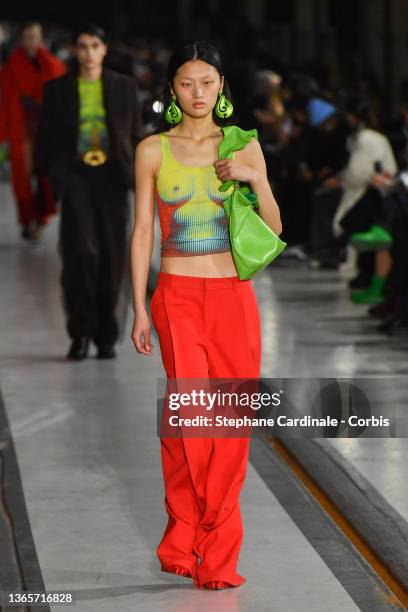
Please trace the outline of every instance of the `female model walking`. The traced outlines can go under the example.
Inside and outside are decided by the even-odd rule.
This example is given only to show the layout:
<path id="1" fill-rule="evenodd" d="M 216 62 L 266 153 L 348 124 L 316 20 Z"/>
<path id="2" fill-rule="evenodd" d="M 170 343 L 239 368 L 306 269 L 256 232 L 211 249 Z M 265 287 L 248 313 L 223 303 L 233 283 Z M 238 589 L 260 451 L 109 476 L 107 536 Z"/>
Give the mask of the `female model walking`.
<path id="1" fill-rule="evenodd" d="M 151 326 L 145 303 L 147 282 L 153 246 L 154 204 L 156 200 L 161 226 L 161 265 L 155 290 L 150 303 L 151 317 L 159 338 L 162 359 L 168 378 L 259 378 L 261 354 L 260 318 L 252 280 L 239 280 L 231 252 L 227 220 L 222 202 L 230 193 L 217 190 L 222 182 L 232 179 L 247 183 L 258 196 L 260 217 L 279 235 L 282 231 L 279 210 L 268 183 L 264 158 L 258 142 L 253 139 L 231 159 L 218 160 L 218 146 L 223 137 L 222 127 L 228 124 L 223 117 L 231 107 L 219 53 L 210 43 L 198 42 L 181 47 L 169 60 L 163 114 L 167 108 L 166 119 L 177 125 L 164 124 L 163 131 L 145 138 L 136 147 L 136 203 L 131 255 L 135 316 L 132 337 L 137 351 L 143 355 L 152 355 Z M 192 578 L 198 587 L 217 589 L 239 586 L 246 579 L 237 573 L 237 563 L 243 536 L 243 529 L 238 498 L 245 478 L 250 440 L 250 436 L 237 438 L 214 438 L 160 437 L 168 524 L 157 550 L 162 570 Z"/>

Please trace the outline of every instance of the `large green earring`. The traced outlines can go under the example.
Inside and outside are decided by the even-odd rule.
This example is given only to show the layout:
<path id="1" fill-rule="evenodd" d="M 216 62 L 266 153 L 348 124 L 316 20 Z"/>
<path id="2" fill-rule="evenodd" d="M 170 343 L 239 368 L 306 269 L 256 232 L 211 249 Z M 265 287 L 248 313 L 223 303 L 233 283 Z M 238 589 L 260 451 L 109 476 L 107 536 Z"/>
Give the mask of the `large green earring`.
<path id="1" fill-rule="evenodd" d="M 165 119 L 167 123 L 174 125 L 180 123 L 182 119 L 182 111 L 176 103 L 176 96 L 172 95 L 172 100 L 165 112 Z"/>
<path id="2" fill-rule="evenodd" d="M 224 119 L 228 118 L 232 115 L 233 111 L 233 104 L 223 93 L 219 92 L 218 99 L 215 108 L 215 113 L 219 118 Z"/>

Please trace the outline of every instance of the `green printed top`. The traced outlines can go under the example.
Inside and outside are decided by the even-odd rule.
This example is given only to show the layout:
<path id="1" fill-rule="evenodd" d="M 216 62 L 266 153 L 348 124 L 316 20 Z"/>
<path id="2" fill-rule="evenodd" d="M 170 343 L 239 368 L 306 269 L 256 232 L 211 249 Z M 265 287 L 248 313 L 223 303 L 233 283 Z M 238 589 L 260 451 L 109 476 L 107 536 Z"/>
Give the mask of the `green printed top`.
<path id="1" fill-rule="evenodd" d="M 78 80 L 78 84 L 80 104 L 80 130 L 78 146 L 79 153 L 83 153 L 93 149 L 101 149 L 107 152 L 109 144 L 105 109 L 103 101 L 102 79 L 92 80 L 86 80 L 79 76 Z"/>

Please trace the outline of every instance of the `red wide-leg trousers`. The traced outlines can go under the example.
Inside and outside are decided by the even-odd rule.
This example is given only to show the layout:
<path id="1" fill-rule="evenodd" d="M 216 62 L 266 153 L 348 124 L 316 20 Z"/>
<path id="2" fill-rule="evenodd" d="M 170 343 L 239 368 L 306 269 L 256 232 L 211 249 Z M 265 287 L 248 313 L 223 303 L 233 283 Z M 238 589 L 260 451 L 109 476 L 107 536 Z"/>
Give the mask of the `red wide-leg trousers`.
<path id="1" fill-rule="evenodd" d="M 199 587 L 212 580 L 224 581 L 234 586 L 242 584 L 246 579 L 237 573 L 237 564 L 243 536 L 243 529 L 239 501 L 239 496 L 246 474 L 250 437 L 204 437 L 160 437 L 163 475 L 165 488 L 165 505 L 168 516 L 168 523 L 157 552 L 163 570 L 174 563 L 188 570 Z M 150 304 L 152 320 L 159 337 L 162 360 L 168 378 L 260 378 L 261 345 L 260 320 L 256 297 L 251 280 L 242 281 L 238 277 L 210 278 L 177 275 L 161 272 Z"/>

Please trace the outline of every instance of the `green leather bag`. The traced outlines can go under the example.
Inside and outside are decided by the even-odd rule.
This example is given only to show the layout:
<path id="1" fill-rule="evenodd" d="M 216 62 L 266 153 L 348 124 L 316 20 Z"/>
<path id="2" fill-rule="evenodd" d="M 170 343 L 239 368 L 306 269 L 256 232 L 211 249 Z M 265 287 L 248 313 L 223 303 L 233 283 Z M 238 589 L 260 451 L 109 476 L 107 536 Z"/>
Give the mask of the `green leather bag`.
<path id="1" fill-rule="evenodd" d="M 223 204 L 228 220 L 232 254 L 239 278 L 245 280 L 252 278 L 256 273 L 264 268 L 276 258 L 288 246 L 279 237 L 263 220 L 258 213 L 259 205 L 257 195 L 246 186 L 240 186 L 239 181 L 226 181 L 219 187 L 219 191 L 227 191 L 232 185 L 234 188 L 230 196 L 224 200 Z M 232 158 L 235 151 L 243 149 L 252 138 L 258 139 L 257 129 L 245 131 L 236 126 L 221 127 L 224 137 L 219 145 L 218 154 L 219 159 Z"/>

